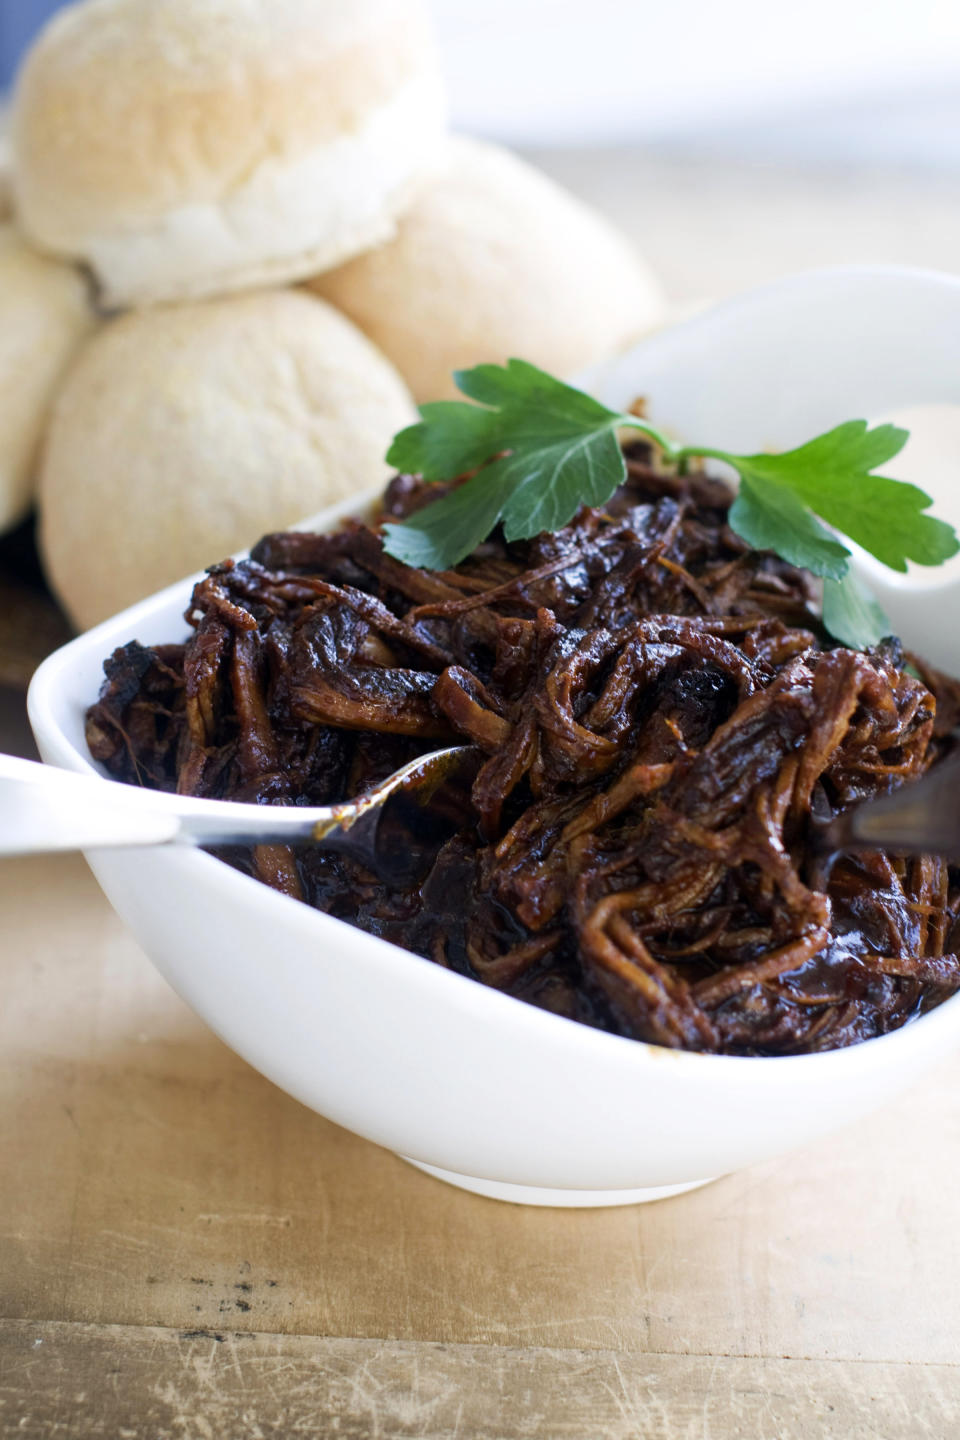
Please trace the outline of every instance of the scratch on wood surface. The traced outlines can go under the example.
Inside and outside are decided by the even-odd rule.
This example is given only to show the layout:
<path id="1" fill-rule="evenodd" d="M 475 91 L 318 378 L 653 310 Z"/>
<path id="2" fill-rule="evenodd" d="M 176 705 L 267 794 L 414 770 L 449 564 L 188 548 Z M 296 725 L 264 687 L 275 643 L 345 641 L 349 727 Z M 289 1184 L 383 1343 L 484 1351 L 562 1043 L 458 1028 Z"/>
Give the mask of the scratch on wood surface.
<path id="1" fill-rule="evenodd" d="M 198 1214 L 194 1217 L 197 1223 L 239 1225 L 247 1224 L 268 1226 L 280 1228 L 290 1228 L 293 1223 L 292 1217 L 286 1214 L 264 1213 L 225 1213 L 208 1212 Z"/>
<path id="2" fill-rule="evenodd" d="M 621 1353 L 598 1350 L 529 1348 L 166 1330 L 161 1328 L 0 1321 L 0 1436 L 27 1440 L 100 1440 L 106 1436 L 128 1440 L 263 1440 L 296 1434 L 299 1440 L 414 1440 L 664 1440 L 729 1440 L 746 1435 L 791 1440 L 943 1440 L 960 1430 L 960 1366 Z"/>

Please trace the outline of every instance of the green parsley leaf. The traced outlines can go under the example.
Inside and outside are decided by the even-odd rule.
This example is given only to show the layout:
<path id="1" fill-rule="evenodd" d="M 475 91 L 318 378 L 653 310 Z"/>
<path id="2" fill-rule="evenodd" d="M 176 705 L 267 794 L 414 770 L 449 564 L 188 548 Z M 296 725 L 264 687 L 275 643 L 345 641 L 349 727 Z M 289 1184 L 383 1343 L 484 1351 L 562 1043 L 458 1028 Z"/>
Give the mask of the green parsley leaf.
<path id="1" fill-rule="evenodd" d="M 499 433 L 500 418 L 497 413 L 466 402 L 442 401 L 420 405 L 421 422 L 402 430 L 396 435 L 386 456 L 387 462 L 403 473 L 415 473 L 430 481 L 447 480 L 470 470 L 477 469 L 503 448 Z"/>
<path id="2" fill-rule="evenodd" d="M 434 501 L 403 522 L 384 524 L 385 551 L 404 563 L 417 568 L 444 569 L 456 564 L 481 545 L 497 524 L 513 483 L 509 472 L 496 474 L 496 466 L 490 466 L 468 482 Z"/>
<path id="3" fill-rule="evenodd" d="M 908 431 L 886 424 L 870 430 L 866 421 L 854 419 L 789 452 L 728 458 L 744 481 L 754 482 L 753 488 L 780 486 L 790 491 L 809 510 L 892 569 L 905 573 L 908 559 L 923 565 L 937 565 L 960 549 L 953 527 L 922 513 L 932 504 L 931 497 L 914 485 L 869 473 L 900 452 L 908 438 Z M 809 564 L 816 574 L 829 574 L 828 570 Z"/>
<path id="4" fill-rule="evenodd" d="M 625 463 L 615 433 L 624 418 L 583 393 L 523 361 L 512 359 L 505 366 L 483 365 L 456 375 L 457 386 L 477 403 L 439 402 L 421 407 L 422 422 L 399 433 L 387 455 L 388 463 L 431 480 L 451 478 L 482 466 L 475 475 L 451 493 L 401 523 L 385 526 L 386 550 L 396 558 L 427 568 L 443 569 L 458 563 L 501 522 L 509 541 L 563 528 L 583 505 L 602 505 L 625 479 Z"/>
<path id="5" fill-rule="evenodd" d="M 857 650 L 865 650 L 878 644 L 893 633 L 893 626 L 883 609 L 851 571 L 840 580 L 826 579 L 824 583 L 822 614 L 824 625 L 831 635 L 845 645 Z"/>
<path id="6" fill-rule="evenodd" d="M 838 582 L 847 573 L 850 551 L 834 539 L 788 487 L 776 481 L 759 482 L 751 475 L 744 475 L 729 515 L 730 527 L 756 549 L 773 550 L 788 562 Z"/>
<path id="7" fill-rule="evenodd" d="M 431 481 L 471 477 L 403 522 L 384 525 L 385 550 L 408 565 L 443 570 L 465 558 L 501 523 L 508 542 L 563 528 L 581 507 L 603 505 L 625 478 L 626 468 L 617 437 L 618 428 L 631 427 L 643 433 L 660 449 L 664 463 L 680 467 L 692 458 L 718 458 L 735 468 L 741 488 L 730 510 L 730 526 L 754 547 L 773 550 L 783 558 L 824 578 L 824 624 L 837 639 L 860 648 L 876 643 L 890 631 L 888 619 L 850 573 L 848 538 L 894 570 L 905 571 L 908 561 L 935 566 L 959 551 L 960 544 L 951 526 L 924 513 L 932 502 L 920 488 L 872 472 L 899 454 L 909 435 L 900 428 L 853 419 L 786 453 L 740 456 L 704 446 L 673 446 L 660 432 L 636 416 L 618 413 L 527 362 L 512 358 L 506 365 L 482 365 L 455 375 L 459 389 L 475 403 L 441 402 L 421 406 L 421 422 L 399 433 L 388 452 L 389 463 Z"/>

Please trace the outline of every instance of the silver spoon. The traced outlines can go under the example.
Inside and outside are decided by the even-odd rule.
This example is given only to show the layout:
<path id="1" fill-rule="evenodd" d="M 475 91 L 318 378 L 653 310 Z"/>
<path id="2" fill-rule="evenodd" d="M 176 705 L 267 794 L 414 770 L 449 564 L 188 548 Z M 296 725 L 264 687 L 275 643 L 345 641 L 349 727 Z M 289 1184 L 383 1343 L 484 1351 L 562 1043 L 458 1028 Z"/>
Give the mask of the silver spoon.
<path id="1" fill-rule="evenodd" d="M 307 843 L 345 851 L 383 873 L 394 875 L 415 863 L 418 846 L 437 845 L 433 821 L 464 814 L 464 783 L 472 779 L 482 757 L 474 747 L 457 745 L 418 757 L 354 800 L 325 807 L 272 806 L 173 796 L 0 754 L 0 857 L 103 848 L 173 844 L 202 847 Z M 886 849 L 899 854 L 938 854 L 960 860 L 960 755 L 955 755 L 916 782 L 855 807 L 815 830 L 813 843 L 822 856 L 833 856 L 855 850 Z"/>
<path id="2" fill-rule="evenodd" d="M 7 856 L 133 846 L 182 845 L 201 847 L 311 843 L 348 851 L 380 871 L 402 869 L 419 844 L 429 844 L 435 818 L 455 818 L 464 782 L 473 776 L 481 757 L 473 747 L 459 746 L 433 752 L 412 761 L 356 799 L 326 807 L 274 806 L 176 796 L 80 774 L 0 754 L 0 856 Z"/>

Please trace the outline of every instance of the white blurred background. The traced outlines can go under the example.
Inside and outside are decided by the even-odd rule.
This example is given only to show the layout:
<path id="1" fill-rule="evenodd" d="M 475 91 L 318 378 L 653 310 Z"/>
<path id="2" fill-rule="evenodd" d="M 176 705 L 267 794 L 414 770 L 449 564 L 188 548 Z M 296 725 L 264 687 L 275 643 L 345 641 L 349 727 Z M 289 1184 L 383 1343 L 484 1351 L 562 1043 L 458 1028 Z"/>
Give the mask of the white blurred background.
<path id="1" fill-rule="evenodd" d="M 731 0 L 545 0 L 433 0 L 447 68 L 454 124 L 519 147 L 628 230 L 660 273 L 670 297 L 682 307 L 794 270 L 835 263 L 887 261 L 954 270 L 960 267 L 960 15 L 959 0 Z"/>
<path id="2" fill-rule="evenodd" d="M 766 0 L 589 0 L 487 0 L 481 7 L 470 0 L 434 0 L 457 125 L 512 143 L 553 146 L 637 143 L 828 162 L 869 159 L 928 167 L 960 164 L 960 4 L 955 0 L 805 0 L 804 4 Z"/>

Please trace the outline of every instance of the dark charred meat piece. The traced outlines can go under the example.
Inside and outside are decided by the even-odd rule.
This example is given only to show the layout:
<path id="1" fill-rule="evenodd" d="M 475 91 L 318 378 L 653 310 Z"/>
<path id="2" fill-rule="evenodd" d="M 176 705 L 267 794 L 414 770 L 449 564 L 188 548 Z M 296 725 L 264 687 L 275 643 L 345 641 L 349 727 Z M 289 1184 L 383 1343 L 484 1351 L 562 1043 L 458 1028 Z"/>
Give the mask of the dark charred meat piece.
<path id="1" fill-rule="evenodd" d="M 813 840 L 815 824 L 921 775 L 946 752 L 960 717 L 960 685 L 903 653 L 893 639 L 863 655 L 835 645 L 821 629 L 812 578 L 769 553 L 753 551 L 727 527 L 730 494 L 717 480 L 659 475 L 638 445 L 628 449 L 628 481 L 603 509 L 583 509 L 563 531 L 509 546 L 498 533 L 451 572 L 411 570 L 383 553 L 377 528 L 350 521 L 334 534 L 265 536 L 248 561 L 215 566 L 196 588 L 187 618 L 194 631 L 186 646 L 126 646 L 105 662 L 106 683 L 86 722 L 90 752 L 119 780 L 167 790 L 268 804 L 320 804 L 354 795 L 417 755 L 457 740 L 478 746 L 481 759 L 465 822 L 413 883 L 390 889 L 347 857 L 312 848 L 267 847 L 223 856 L 259 880 L 472 978 L 571 1019 L 657 1044 L 719 1053 L 777 1055 L 845 1046 L 897 1028 L 960 988 L 960 872 L 937 858 L 904 860 L 880 852 L 841 858 L 827 870 Z M 401 475 L 386 490 L 384 516 L 403 519 L 443 490 Z"/>

